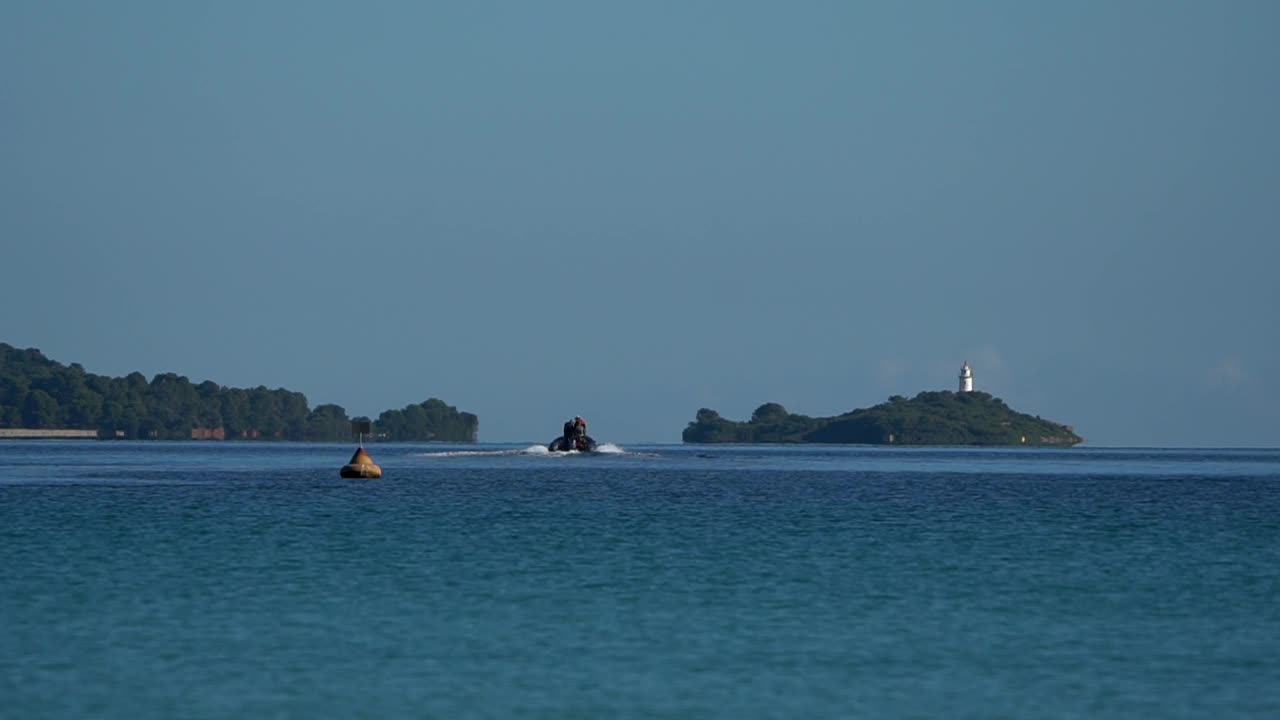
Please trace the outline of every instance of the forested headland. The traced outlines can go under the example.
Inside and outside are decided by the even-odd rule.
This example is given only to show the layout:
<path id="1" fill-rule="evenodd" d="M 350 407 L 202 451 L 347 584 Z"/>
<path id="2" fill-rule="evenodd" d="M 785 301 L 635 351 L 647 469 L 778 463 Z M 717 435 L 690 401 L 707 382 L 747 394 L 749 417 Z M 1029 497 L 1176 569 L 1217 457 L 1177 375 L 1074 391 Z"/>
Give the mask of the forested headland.
<path id="1" fill-rule="evenodd" d="M 812 417 L 790 413 L 778 403 L 767 403 L 757 408 L 748 422 L 737 422 L 723 418 L 715 411 L 703 407 L 681 435 L 685 443 L 822 443 L 932 445 L 1074 445 L 1084 441 L 1071 427 L 1012 410 L 1001 400 L 983 392 L 920 392 L 913 400 L 894 395 L 885 403 L 831 417 Z"/>
<path id="2" fill-rule="evenodd" d="M 322 404 L 312 408 L 303 393 L 282 389 L 225 387 L 208 380 L 194 385 L 186 377 L 171 373 L 158 374 L 149 381 L 138 371 L 121 378 L 91 374 L 78 364 L 65 365 L 49 359 L 36 349 L 18 349 L 0 342 L 0 428 L 93 430 L 103 439 L 270 439 L 304 441 L 344 441 L 351 438 L 351 421 L 370 418 L 350 418 L 340 404 Z M 435 441 L 476 442 L 479 418 L 433 397 L 423 402 L 385 411 L 373 422 L 374 439 L 392 441 Z"/>

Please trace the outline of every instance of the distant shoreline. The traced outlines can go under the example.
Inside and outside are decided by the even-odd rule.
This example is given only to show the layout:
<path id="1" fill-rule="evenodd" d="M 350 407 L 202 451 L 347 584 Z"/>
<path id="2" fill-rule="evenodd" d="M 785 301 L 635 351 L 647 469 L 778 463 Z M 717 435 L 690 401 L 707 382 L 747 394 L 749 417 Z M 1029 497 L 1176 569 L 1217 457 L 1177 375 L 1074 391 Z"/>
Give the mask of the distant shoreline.
<path id="1" fill-rule="evenodd" d="M 37 440 L 90 440 L 106 442 L 185 443 L 203 443 L 214 444 L 234 442 L 255 443 L 279 443 L 340 444 L 348 441 L 343 439 L 304 439 L 280 437 L 248 437 L 220 438 L 207 436 L 187 438 L 162 437 L 154 438 L 128 438 L 118 430 L 116 437 L 101 437 L 98 431 L 77 429 L 50 429 L 0 428 L 0 441 Z M 438 440 L 403 440 L 381 439 L 374 437 L 364 437 L 364 444 L 412 444 L 427 443 L 476 445 L 475 441 L 446 439 Z M 354 443 L 357 439 L 353 437 L 349 440 Z"/>
<path id="2" fill-rule="evenodd" d="M 382 412 L 377 418 L 349 417 L 344 407 L 330 403 L 311 407 L 304 394 L 280 388 L 273 390 L 261 385 L 253 388 L 231 388 L 208 380 L 194 385 L 187 377 L 171 373 L 158 374 L 149 381 L 137 371 L 123 377 L 109 377 L 87 372 L 78 364 L 65 365 L 47 358 L 37 348 L 18 349 L 0 341 L 0 432 L 0 438 L 51 439 L 221 440 L 225 439 L 323 441 L 345 441 L 357 431 L 352 423 L 374 426 L 375 435 L 401 441 L 429 441 L 437 439 L 465 442 L 478 441 L 479 418 L 435 398 Z"/>

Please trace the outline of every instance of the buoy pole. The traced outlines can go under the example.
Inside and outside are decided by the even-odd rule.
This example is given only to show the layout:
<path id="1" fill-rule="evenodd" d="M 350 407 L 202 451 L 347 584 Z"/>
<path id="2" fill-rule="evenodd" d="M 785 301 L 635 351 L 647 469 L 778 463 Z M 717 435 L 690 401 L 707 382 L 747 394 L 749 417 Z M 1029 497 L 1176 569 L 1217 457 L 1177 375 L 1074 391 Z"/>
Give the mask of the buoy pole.
<path id="1" fill-rule="evenodd" d="M 380 466 L 376 465 L 363 446 L 363 435 L 370 432 L 370 423 L 366 421 L 353 421 L 352 425 L 358 436 L 358 448 L 348 463 L 341 468 L 339 477 L 351 479 L 376 479 L 381 477 L 382 473 Z"/>

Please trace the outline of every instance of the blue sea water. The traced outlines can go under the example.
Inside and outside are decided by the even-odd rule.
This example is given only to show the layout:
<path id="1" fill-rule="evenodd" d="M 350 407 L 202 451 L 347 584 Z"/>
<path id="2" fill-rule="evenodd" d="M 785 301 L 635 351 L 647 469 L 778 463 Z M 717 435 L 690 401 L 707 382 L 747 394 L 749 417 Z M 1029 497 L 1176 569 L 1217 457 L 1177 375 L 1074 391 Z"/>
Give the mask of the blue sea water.
<path id="1" fill-rule="evenodd" d="M 351 446 L 309 444 L 0 442 L 0 715 L 6 718 L 1273 718 L 1280 717 L 1280 451 L 915 449 L 817 446 L 647 446 L 598 455 L 553 456 L 513 446 L 372 445 L 369 450 L 386 472 L 381 481 L 339 480 Z"/>

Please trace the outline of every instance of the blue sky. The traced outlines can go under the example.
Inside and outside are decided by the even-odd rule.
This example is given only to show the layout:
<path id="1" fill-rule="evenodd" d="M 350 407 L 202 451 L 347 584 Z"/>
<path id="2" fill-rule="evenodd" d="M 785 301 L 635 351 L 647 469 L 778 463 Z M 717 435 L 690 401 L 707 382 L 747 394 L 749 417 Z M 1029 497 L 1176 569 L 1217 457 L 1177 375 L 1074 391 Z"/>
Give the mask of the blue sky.
<path id="1" fill-rule="evenodd" d="M 833 414 L 926 389 L 953 388 L 961 361 L 973 363 L 977 384 L 1021 410 L 1071 424 L 1094 445 L 1280 446 L 1280 295 L 1275 278 L 1280 263 L 1280 3 L 1243 2 L 525 3 L 446 2 L 0 3 L 0 233 L 6 278 L 0 339 L 103 374 L 175 372 L 232 386 L 286 387 L 366 415 L 435 397 L 480 415 L 482 441 L 545 441 L 571 414 L 585 415 L 599 440 L 673 442 L 700 406 L 739 418 L 767 400 L 810 415 Z"/>

